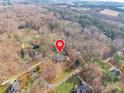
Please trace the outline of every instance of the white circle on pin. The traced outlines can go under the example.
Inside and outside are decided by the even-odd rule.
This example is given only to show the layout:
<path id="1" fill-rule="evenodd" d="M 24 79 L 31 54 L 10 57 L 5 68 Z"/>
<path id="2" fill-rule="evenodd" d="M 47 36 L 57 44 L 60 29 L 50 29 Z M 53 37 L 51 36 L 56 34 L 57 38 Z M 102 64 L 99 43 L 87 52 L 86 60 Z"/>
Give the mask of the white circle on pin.
<path id="1" fill-rule="evenodd" d="M 61 48 L 62 44 L 61 41 L 60 43 L 59 41 L 58 46 L 60 46 Z"/>

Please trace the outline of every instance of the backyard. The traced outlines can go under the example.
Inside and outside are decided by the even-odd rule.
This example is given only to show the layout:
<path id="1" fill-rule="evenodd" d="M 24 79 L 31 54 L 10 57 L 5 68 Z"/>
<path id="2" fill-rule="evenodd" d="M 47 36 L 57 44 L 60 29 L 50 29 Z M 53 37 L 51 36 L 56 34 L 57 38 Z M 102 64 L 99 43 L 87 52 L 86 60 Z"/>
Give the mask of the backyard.
<path id="1" fill-rule="evenodd" d="M 62 84 L 60 86 L 56 87 L 56 93 L 70 93 L 70 92 L 74 87 L 79 85 L 80 81 L 81 82 L 79 78 L 75 76 L 72 77 Z"/>

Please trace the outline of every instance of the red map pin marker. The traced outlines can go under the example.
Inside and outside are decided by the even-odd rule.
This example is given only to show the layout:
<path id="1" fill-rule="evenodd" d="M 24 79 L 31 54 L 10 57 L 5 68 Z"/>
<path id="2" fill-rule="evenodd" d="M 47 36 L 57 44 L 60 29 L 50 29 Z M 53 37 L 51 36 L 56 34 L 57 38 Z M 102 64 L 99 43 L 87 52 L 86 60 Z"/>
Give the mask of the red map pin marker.
<path id="1" fill-rule="evenodd" d="M 64 47 L 65 47 L 65 43 L 64 40 L 56 40 L 56 43 L 55 43 L 57 51 L 60 53 L 62 52 Z"/>

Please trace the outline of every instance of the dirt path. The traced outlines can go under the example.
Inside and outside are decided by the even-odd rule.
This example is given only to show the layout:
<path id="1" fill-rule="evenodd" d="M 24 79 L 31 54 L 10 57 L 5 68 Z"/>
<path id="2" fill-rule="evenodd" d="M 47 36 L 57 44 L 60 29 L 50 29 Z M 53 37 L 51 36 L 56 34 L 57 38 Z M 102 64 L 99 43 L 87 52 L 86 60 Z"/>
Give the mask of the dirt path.
<path id="1" fill-rule="evenodd" d="M 79 68 L 77 69 L 72 72 L 66 77 L 62 80 L 56 84 L 52 84 L 52 88 L 53 86 L 54 88 L 60 85 L 66 81 L 74 75 L 78 74 L 79 71 L 80 73 L 80 69 Z"/>

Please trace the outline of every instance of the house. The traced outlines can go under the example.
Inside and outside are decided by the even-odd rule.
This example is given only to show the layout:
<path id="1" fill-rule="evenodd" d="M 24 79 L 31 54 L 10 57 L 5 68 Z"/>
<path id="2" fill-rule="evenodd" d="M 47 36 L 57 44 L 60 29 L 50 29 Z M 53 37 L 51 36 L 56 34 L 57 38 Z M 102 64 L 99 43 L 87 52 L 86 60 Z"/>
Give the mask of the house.
<path id="1" fill-rule="evenodd" d="M 17 93 L 17 92 L 20 88 L 19 82 L 20 81 L 16 80 L 11 84 L 10 85 L 7 89 L 5 93 Z"/>
<path id="2" fill-rule="evenodd" d="M 112 74 L 116 77 L 120 78 L 121 74 L 121 73 L 120 69 L 115 68 L 117 67 L 112 67 L 110 70 L 111 73 L 112 71 Z"/>
<path id="3" fill-rule="evenodd" d="M 119 51 L 117 51 L 117 55 L 120 56 L 124 56 L 124 49 L 123 49 Z"/>
<path id="4" fill-rule="evenodd" d="M 71 92 L 72 93 L 92 93 L 92 91 L 89 87 L 82 83 L 79 85 L 79 86 L 74 88 Z"/>
<path id="5" fill-rule="evenodd" d="M 121 51 L 117 51 L 117 55 L 119 56 L 123 56 L 123 53 Z"/>
<path id="6" fill-rule="evenodd" d="M 65 58 L 64 56 L 60 54 L 56 54 L 53 58 L 53 61 L 58 62 L 62 62 L 66 59 Z"/>

